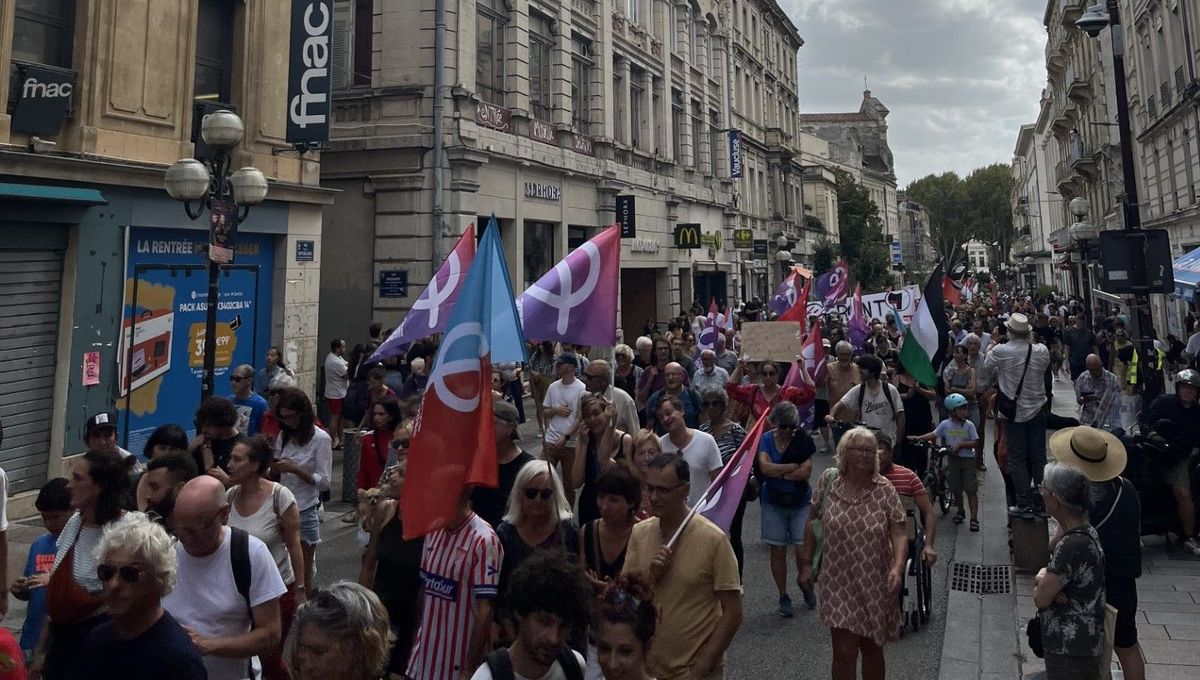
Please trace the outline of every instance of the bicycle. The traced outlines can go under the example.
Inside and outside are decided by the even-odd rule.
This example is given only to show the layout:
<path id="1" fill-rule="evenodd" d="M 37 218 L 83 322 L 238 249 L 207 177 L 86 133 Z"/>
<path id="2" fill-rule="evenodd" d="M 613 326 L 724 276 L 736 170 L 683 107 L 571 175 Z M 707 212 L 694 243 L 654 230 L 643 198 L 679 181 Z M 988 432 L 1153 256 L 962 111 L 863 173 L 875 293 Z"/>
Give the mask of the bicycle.
<path id="1" fill-rule="evenodd" d="M 943 514 L 948 514 L 953 504 L 953 500 L 948 488 L 946 476 L 946 462 L 949 452 L 949 447 L 938 445 L 932 442 L 910 439 L 910 444 L 925 450 L 929 459 L 925 476 L 922 481 L 930 498 L 941 510 Z"/>
<path id="2" fill-rule="evenodd" d="M 905 566 L 900 594 L 900 601 L 902 616 L 901 632 L 907 625 L 915 632 L 928 623 L 932 612 L 932 570 L 923 560 L 925 537 L 922 523 L 923 519 L 910 499 L 905 499 L 906 515 L 913 519 L 913 537 L 909 539 L 909 551 Z"/>

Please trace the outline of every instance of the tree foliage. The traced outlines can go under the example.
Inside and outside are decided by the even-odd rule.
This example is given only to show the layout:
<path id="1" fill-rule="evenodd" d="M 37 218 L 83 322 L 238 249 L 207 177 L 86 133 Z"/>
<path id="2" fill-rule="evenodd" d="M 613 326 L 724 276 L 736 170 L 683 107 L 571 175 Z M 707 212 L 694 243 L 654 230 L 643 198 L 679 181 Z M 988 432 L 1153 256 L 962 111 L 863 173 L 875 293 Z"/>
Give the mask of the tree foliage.
<path id="1" fill-rule="evenodd" d="M 845 171 L 835 170 L 838 199 L 838 208 L 840 239 L 839 252 L 849 265 L 852 279 L 862 284 L 864 290 L 882 290 L 891 285 L 893 280 L 889 267 L 888 244 L 884 243 L 883 222 L 878 209 L 866 188 Z"/>
<path id="2" fill-rule="evenodd" d="M 835 247 L 833 243 L 825 234 L 818 238 L 814 244 L 812 254 L 813 272 L 822 272 L 829 271 L 833 267 L 836 257 Z"/>
<path id="3" fill-rule="evenodd" d="M 1013 227 L 1010 200 L 1014 181 L 1007 166 L 1000 162 L 974 170 L 965 179 L 953 172 L 929 175 L 913 182 L 904 190 L 908 198 L 922 204 L 929 214 L 931 222 L 931 237 L 940 257 L 946 260 L 947 270 L 964 255 L 962 247 L 967 241 L 975 239 L 988 244 L 997 243 L 1001 261 L 1006 261 L 1016 235 Z"/>

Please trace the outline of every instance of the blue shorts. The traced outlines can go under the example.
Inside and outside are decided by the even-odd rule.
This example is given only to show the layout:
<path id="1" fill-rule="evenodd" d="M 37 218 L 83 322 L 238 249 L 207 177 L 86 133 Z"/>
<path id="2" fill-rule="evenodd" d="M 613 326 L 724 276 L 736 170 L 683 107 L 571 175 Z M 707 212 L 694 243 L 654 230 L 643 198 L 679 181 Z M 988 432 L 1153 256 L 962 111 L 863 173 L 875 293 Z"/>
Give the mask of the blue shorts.
<path id="1" fill-rule="evenodd" d="M 782 507 L 773 505 L 764 501 L 761 505 L 761 535 L 763 543 L 773 546 L 803 545 L 804 537 L 804 530 L 811 506 L 807 504 L 799 507 Z"/>
<path id="2" fill-rule="evenodd" d="M 320 533 L 319 504 L 300 512 L 300 538 L 302 543 L 310 545 L 315 545 L 321 543 Z"/>

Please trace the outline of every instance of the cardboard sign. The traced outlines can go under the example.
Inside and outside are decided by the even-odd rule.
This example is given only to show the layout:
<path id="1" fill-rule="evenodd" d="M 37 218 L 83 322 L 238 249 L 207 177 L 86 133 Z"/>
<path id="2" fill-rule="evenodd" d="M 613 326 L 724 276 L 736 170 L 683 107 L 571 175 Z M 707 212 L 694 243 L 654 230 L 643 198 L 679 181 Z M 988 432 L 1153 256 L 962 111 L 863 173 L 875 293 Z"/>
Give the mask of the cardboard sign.
<path id="1" fill-rule="evenodd" d="M 801 350 L 799 335 L 800 329 L 800 322 L 778 321 L 767 322 L 744 322 L 742 328 L 741 335 L 743 354 L 750 361 L 794 361 Z"/>

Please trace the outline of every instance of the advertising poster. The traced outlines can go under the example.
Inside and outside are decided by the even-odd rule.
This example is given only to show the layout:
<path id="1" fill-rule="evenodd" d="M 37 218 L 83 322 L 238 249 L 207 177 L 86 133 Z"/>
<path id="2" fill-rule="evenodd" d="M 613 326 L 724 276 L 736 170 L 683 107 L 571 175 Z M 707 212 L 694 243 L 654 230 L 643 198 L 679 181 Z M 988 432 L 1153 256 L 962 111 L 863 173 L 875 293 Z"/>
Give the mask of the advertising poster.
<path id="1" fill-rule="evenodd" d="M 148 437 L 160 424 L 175 423 L 194 435 L 193 416 L 199 400 L 204 350 L 208 286 L 206 250 L 209 232 L 147 228 L 130 228 L 119 358 L 119 429 L 122 447 L 140 454 Z M 235 245 L 235 264 L 221 269 L 217 318 L 215 394 L 228 396 L 232 392 L 228 378 L 231 367 L 244 363 L 259 367 L 270 344 L 271 313 L 275 236 L 241 232 Z"/>

